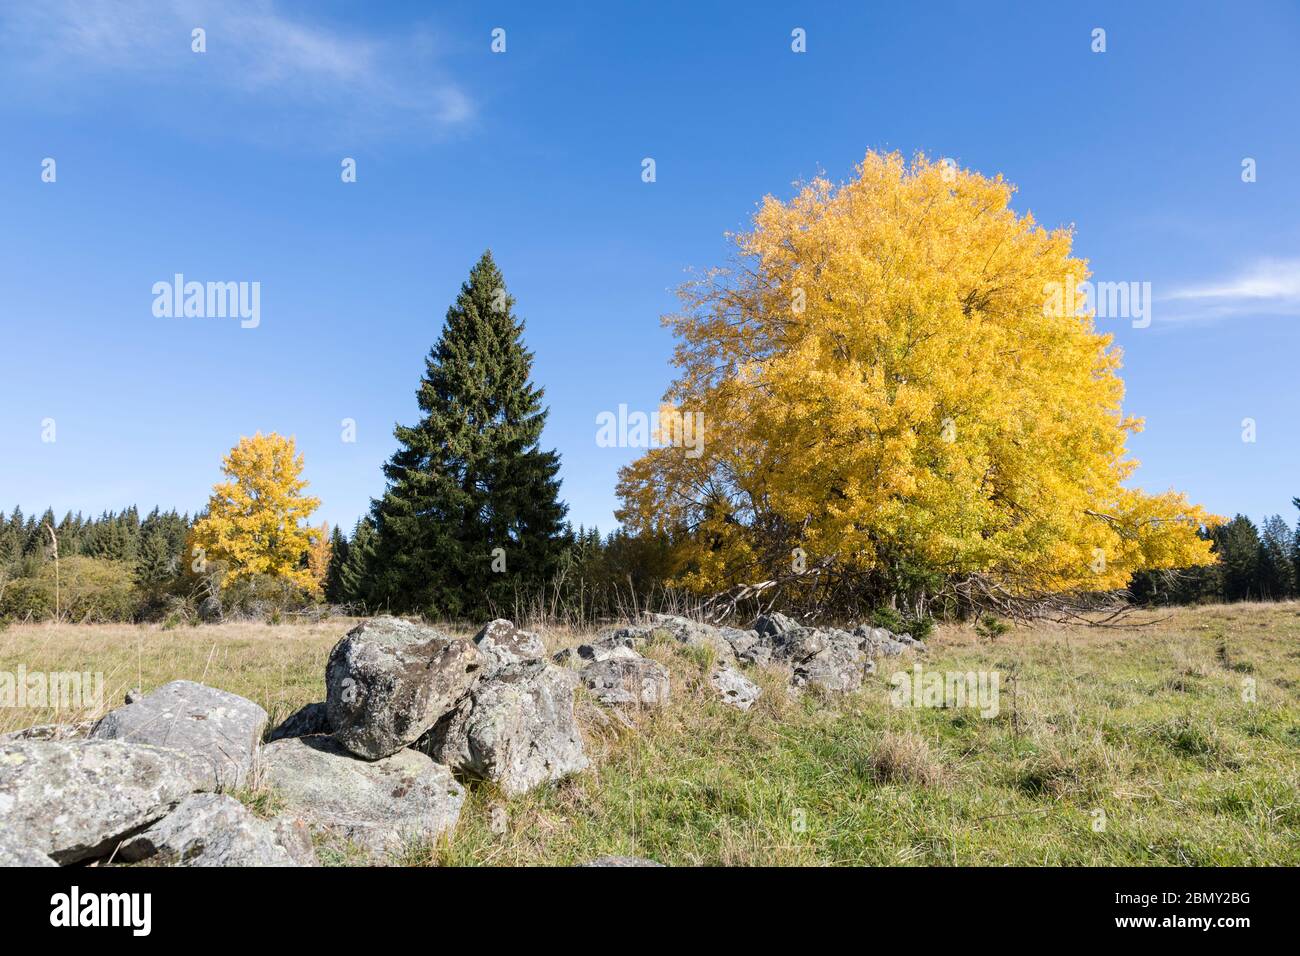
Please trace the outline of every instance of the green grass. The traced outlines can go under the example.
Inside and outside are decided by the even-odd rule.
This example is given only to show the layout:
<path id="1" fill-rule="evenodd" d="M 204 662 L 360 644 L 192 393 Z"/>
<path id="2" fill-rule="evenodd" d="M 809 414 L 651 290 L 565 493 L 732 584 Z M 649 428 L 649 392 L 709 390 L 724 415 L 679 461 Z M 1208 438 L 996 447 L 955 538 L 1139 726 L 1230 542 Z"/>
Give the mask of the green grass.
<path id="1" fill-rule="evenodd" d="M 898 709 L 891 706 L 889 674 L 914 663 L 884 661 L 861 692 L 844 697 L 788 696 L 779 672 L 757 672 L 766 694 L 748 714 L 716 703 L 704 680 L 707 659 L 674 645 L 657 643 L 648 652 L 672 670 L 673 701 L 663 710 L 640 712 L 626 728 L 588 699 L 578 703 L 593 770 L 523 796 L 507 799 L 489 785 L 473 785 L 456 832 L 434 846 L 411 846 L 393 862 L 412 864 L 571 864 L 608 854 L 647 856 L 669 865 L 831 864 L 1300 865 L 1300 699 L 1300 605 L 1290 603 L 1177 610 L 1151 626 L 1097 629 L 1042 626 L 998 635 L 950 625 L 938 628 L 921 660 L 927 671 L 997 671 L 1001 680 L 1000 713 L 986 720 L 974 709 Z M 92 669 L 116 675 L 109 685 L 151 687 L 177 676 L 200 680 L 252 697 L 278 717 L 323 694 L 323 662 L 346 622 L 317 625 L 246 625 L 199 628 L 15 627 L 0 635 L 0 669 Z M 0 730 L 50 719 L 50 714 L 0 712 Z M 547 633 L 552 648 L 577 642 L 580 634 Z M 330 848 L 325 862 L 356 862 L 346 849 Z"/>

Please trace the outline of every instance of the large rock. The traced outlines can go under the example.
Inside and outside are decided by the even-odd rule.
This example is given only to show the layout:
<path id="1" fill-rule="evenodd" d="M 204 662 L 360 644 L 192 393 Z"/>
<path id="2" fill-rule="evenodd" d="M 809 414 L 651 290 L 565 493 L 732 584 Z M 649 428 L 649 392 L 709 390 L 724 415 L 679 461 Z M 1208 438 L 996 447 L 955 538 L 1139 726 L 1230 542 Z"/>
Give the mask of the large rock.
<path id="1" fill-rule="evenodd" d="M 328 719 L 327 706 L 323 701 L 305 705 L 293 713 L 271 731 L 268 737 L 268 741 L 307 736 L 332 732 L 332 727 Z"/>
<path id="2" fill-rule="evenodd" d="M 792 668 L 791 686 L 797 689 L 812 685 L 831 692 L 850 692 L 860 688 L 867 673 L 875 669 L 861 649 L 859 640 L 847 632 L 800 627 L 777 634 L 774 658 L 788 664 Z"/>
<path id="3" fill-rule="evenodd" d="M 761 696 L 761 689 L 741 673 L 728 665 L 716 666 L 711 672 L 709 678 L 710 685 L 716 690 L 722 702 L 743 711 L 747 711 Z"/>
<path id="4" fill-rule="evenodd" d="M 763 635 L 757 630 L 743 630 L 735 628 L 724 627 L 719 629 L 733 649 L 737 661 L 749 664 L 764 665 L 771 663 L 773 646 L 771 638 Z"/>
<path id="5" fill-rule="evenodd" d="M 335 738 L 352 753 L 369 760 L 392 755 L 418 740 L 462 697 L 478 677 L 483 660 L 474 642 L 448 637 L 431 628 L 390 617 L 368 620 L 352 630 L 331 652 L 326 669 L 327 713 Z"/>
<path id="6" fill-rule="evenodd" d="M 473 639 L 483 659 L 483 678 L 490 677 L 508 666 L 543 659 L 546 654 L 545 645 L 537 634 L 516 628 L 510 620 L 496 619 L 485 625 Z"/>
<path id="7" fill-rule="evenodd" d="M 579 673 L 585 687 L 601 703 L 613 706 L 660 706 L 667 703 L 670 691 L 669 672 L 661 663 L 640 657 L 634 659 L 610 658 L 590 664 Z"/>
<path id="8" fill-rule="evenodd" d="M 551 659 L 557 663 L 588 663 L 613 657 L 630 658 L 641 657 L 636 648 L 645 644 L 645 636 L 652 628 L 629 628 L 625 627 L 599 638 L 588 644 L 579 644 L 574 648 L 566 648 L 556 651 Z"/>
<path id="9" fill-rule="evenodd" d="M 19 841 L 8 829 L 0 829 L 0 868 L 23 867 L 53 867 L 58 866 L 49 856 L 29 845 Z"/>
<path id="10" fill-rule="evenodd" d="M 619 636 L 608 636 L 589 643 L 585 643 L 572 648 L 565 648 L 557 652 L 553 657 L 556 662 L 562 664 L 595 662 L 611 658 L 634 659 L 642 657 L 630 642 Z"/>
<path id="11" fill-rule="evenodd" d="M 21 741 L 0 743 L 0 829 L 14 840 L 66 864 L 101 856 L 111 851 L 120 840 L 168 813 L 174 806 L 205 783 L 195 778 L 192 762 L 183 753 L 114 740 L 79 740 L 75 741 Z"/>
<path id="12" fill-rule="evenodd" d="M 117 858 L 125 862 L 145 860 L 155 864 L 201 867 L 228 866 L 286 867 L 300 865 L 281 843 L 273 825 L 257 818 L 236 800 L 228 796 L 215 794 L 197 794 L 186 799 L 166 817 L 126 841 L 119 850 Z"/>
<path id="13" fill-rule="evenodd" d="M 541 661 L 510 665 L 491 679 L 476 686 L 455 711 L 440 722 L 422 746 L 436 759 L 465 774 L 496 783 L 506 794 L 513 795 L 588 767 L 574 713 L 574 680 L 569 672 Z"/>
<path id="14" fill-rule="evenodd" d="M 180 751 L 187 755 L 195 771 L 206 783 L 203 789 L 230 789 L 243 787 L 254 767 L 258 745 L 269 717 L 260 706 L 240 696 L 190 681 L 181 680 L 166 684 L 135 702 L 115 709 L 102 718 L 91 733 L 92 739 L 115 740 L 153 745 Z"/>
<path id="15" fill-rule="evenodd" d="M 360 760 L 327 735 L 280 740 L 264 747 L 262 756 L 263 782 L 279 791 L 289 809 L 319 830 L 342 835 L 378 855 L 399 850 L 410 840 L 433 840 L 456 825 L 466 793 L 447 768 L 411 748 L 371 762 Z"/>
<path id="16" fill-rule="evenodd" d="M 753 628 L 756 633 L 765 638 L 773 639 L 788 631 L 796 630 L 801 627 L 797 622 L 785 615 L 778 612 L 758 616 Z"/>
<path id="17" fill-rule="evenodd" d="M 48 724 L 38 725 L 0 735 L 0 741 L 13 740 L 59 741 L 66 740 L 83 739 L 88 735 L 97 721 L 89 720 L 72 724 Z"/>
<path id="18" fill-rule="evenodd" d="M 650 617 L 654 630 L 661 633 L 665 632 L 672 638 L 688 647 L 712 649 L 716 661 L 731 662 L 735 661 L 735 652 L 731 642 L 722 628 L 699 622 L 680 616 L 653 613 Z"/>

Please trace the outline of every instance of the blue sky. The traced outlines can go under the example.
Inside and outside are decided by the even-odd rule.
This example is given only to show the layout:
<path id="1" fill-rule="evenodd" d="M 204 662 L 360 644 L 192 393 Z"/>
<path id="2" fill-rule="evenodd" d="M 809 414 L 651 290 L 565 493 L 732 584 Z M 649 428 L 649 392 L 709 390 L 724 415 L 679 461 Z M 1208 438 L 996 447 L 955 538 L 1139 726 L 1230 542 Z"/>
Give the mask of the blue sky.
<path id="1" fill-rule="evenodd" d="M 1151 282 L 1155 300 L 1150 328 L 1104 319 L 1125 353 L 1126 411 L 1148 421 L 1131 445 L 1147 490 L 1181 489 L 1217 513 L 1287 514 L 1300 490 L 1300 425 L 1295 377 L 1300 366 L 1300 7 L 1290 3 L 998 4 L 630 4 L 579 4 L 111 3 L 55 1 L 0 10 L 0 285 L 5 356 L 0 385 L 0 508 L 100 511 L 133 504 L 201 508 L 226 450 L 242 435 L 271 430 L 296 436 L 324 519 L 350 526 L 382 488 L 381 464 L 393 449 L 392 425 L 415 420 L 414 389 L 449 302 L 482 249 L 491 247 L 517 300 L 551 412 L 545 440 L 563 455 L 563 491 L 574 521 L 612 528 L 616 471 L 637 451 L 596 447 L 596 415 L 605 409 L 654 407 L 670 377 L 671 338 L 658 322 L 688 270 L 723 264 L 730 251 L 723 233 L 743 228 L 758 201 L 818 172 L 843 181 L 869 148 L 926 151 L 1017 184 L 1016 206 L 1048 225 L 1076 224 L 1076 248 L 1101 280 Z M 261 282 L 261 325 L 243 330 L 236 319 L 155 318 L 151 286 L 177 273 L 196 280 Z M 358 182 L 341 183 L 341 159 L 356 158 Z M 191 52 L 192 28 L 207 30 L 207 53 Z M 793 28 L 807 30 L 807 53 L 791 52 Z M 657 182 L 641 182 L 642 158 L 656 159 Z M 357 442 L 340 441 L 342 419 L 357 421 Z M 506 30 L 506 53 L 490 51 L 492 29 Z M 56 182 L 41 182 L 43 158 L 56 159 Z M 1106 29 L 1106 53 L 1091 52 L 1095 27 Z M 1245 157 L 1256 160 L 1257 182 L 1241 182 Z M 42 420 L 54 419 L 57 441 L 42 442 Z M 1244 418 L 1255 420 L 1256 441 L 1242 442 Z"/>

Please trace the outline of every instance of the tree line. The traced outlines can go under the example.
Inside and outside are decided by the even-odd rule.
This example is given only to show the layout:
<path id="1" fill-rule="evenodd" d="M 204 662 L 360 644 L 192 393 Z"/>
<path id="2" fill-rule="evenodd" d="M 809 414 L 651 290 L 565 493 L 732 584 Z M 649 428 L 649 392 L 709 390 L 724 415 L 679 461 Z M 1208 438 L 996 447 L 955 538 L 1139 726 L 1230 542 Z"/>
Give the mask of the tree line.
<path id="1" fill-rule="evenodd" d="M 275 433 L 243 438 L 222 460 L 224 476 L 196 517 L 125 512 L 82 527 L 68 518 L 62 562 L 97 562 L 51 569 L 39 522 L 19 521 L 0 597 L 0 616 L 63 613 L 65 581 L 109 581 L 132 592 L 136 615 L 331 605 L 440 618 L 553 615 L 606 616 L 682 599 L 777 600 L 788 610 L 859 619 L 888 611 L 920 620 L 933 613 L 965 613 L 978 593 L 1009 597 L 1131 593 L 1143 603 L 1284 597 L 1297 593 L 1296 538 L 1276 516 L 1257 528 L 1242 516 L 1223 522 L 1177 492 L 1148 494 L 1127 484 L 1135 466 L 1124 445 L 1142 423 L 1121 412 L 1120 356 L 1086 311 L 1051 309 L 1043 290 L 1086 283 L 1086 263 L 1072 256 L 1070 230 L 1045 230 L 1010 207 L 1011 184 L 926 159 L 869 153 L 847 185 L 814 180 L 788 203 L 768 198 L 737 242 L 737 267 L 711 270 L 682 290 L 683 311 L 667 318 L 679 342 L 663 409 L 704 421 L 703 441 L 689 449 L 661 441 L 619 472 L 619 529 L 610 535 L 571 526 L 560 491 L 558 454 L 541 446 L 547 411 L 505 280 L 489 251 L 476 262 L 449 308 L 416 390 L 418 417 L 395 428 L 398 449 L 384 465 L 369 510 L 349 533 L 309 523 L 315 507 L 294 442 Z"/>

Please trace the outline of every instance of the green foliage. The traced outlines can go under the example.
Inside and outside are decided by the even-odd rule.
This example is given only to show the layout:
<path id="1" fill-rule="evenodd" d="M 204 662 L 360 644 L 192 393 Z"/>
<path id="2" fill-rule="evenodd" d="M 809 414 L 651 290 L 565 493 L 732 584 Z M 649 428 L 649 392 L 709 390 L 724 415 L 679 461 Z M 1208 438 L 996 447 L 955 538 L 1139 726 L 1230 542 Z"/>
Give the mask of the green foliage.
<path id="1" fill-rule="evenodd" d="M 897 634 L 907 634 L 918 640 L 925 640 L 933 630 L 934 624 L 933 618 L 927 614 L 917 615 L 905 612 L 900 612 L 891 606 L 881 606 L 872 612 L 869 619 L 872 626 L 887 629 Z"/>
<path id="2" fill-rule="evenodd" d="M 993 640 L 1007 633 L 1012 629 L 1010 623 L 995 617 L 986 615 L 979 618 L 975 624 L 975 630 L 978 636 L 986 640 Z"/>
<path id="3" fill-rule="evenodd" d="M 480 616 L 493 608 L 510 607 L 517 595 L 543 585 L 557 572 L 568 543 L 564 521 L 566 507 L 559 501 L 558 455 L 539 446 L 546 417 L 541 390 L 529 381 L 532 357 L 522 344 L 523 324 L 514 316 L 503 278 L 489 252 L 476 263 L 447 315 L 443 333 L 429 354 L 417 397 L 422 417 L 415 426 L 398 426 L 394 433 L 401 447 L 384 467 L 388 488 L 372 509 L 379 537 L 366 591 L 371 601 L 394 610 L 451 616 Z"/>
<path id="4" fill-rule="evenodd" d="M 138 605 L 130 566 L 124 562 L 78 556 L 60 560 L 57 570 L 53 562 L 41 567 L 36 577 L 14 580 L 6 586 L 0 604 L 0 615 L 17 620 L 39 620 L 52 617 L 57 609 L 62 619 L 77 623 L 130 621 Z"/>

